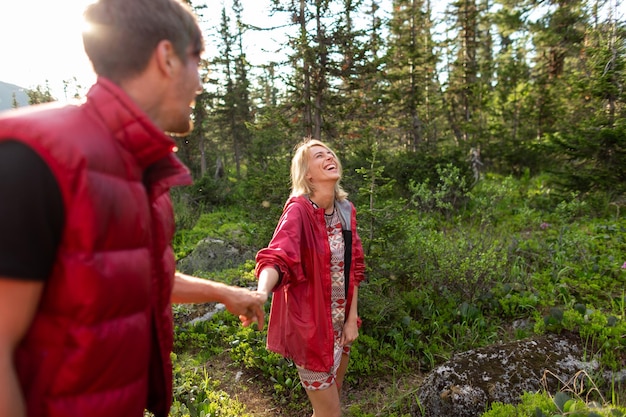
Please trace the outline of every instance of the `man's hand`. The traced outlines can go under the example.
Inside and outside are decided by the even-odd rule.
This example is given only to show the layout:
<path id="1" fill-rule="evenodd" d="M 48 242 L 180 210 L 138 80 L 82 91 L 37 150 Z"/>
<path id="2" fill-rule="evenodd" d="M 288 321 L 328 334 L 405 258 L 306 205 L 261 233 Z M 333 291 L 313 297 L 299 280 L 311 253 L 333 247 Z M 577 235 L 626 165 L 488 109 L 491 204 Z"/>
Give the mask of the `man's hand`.
<path id="1" fill-rule="evenodd" d="M 239 317 L 243 326 L 248 326 L 257 321 L 260 330 L 262 330 L 264 326 L 265 315 L 264 306 L 267 296 L 255 291 L 251 291 L 247 289 L 238 287 L 232 287 L 232 293 L 222 301 L 228 311 Z"/>
<path id="2" fill-rule="evenodd" d="M 263 329 L 265 317 L 264 304 L 267 299 L 267 295 L 236 286 L 229 285 L 209 280 L 186 275 L 180 273 L 176 273 L 172 297 L 172 303 L 195 303 L 218 302 L 224 304 L 227 310 L 234 315 L 239 317 L 244 326 L 248 326 L 254 322 L 257 322 L 261 331 Z"/>
<path id="3" fill-rule="evenodd" d="M 239 319 L 241 320 L 243 326 L 246 327 L 250 325 L 255 322 L 257 322 L 260 330 L 262 330 L 264 326 L 264 309 L 263 307 L 268 297 L 267 293 L 259 291 L 253 292 L 252 293 L 255 298 L 260 304 L 260 310 L 250 310 L 243 314 L 239 315 Z"/>

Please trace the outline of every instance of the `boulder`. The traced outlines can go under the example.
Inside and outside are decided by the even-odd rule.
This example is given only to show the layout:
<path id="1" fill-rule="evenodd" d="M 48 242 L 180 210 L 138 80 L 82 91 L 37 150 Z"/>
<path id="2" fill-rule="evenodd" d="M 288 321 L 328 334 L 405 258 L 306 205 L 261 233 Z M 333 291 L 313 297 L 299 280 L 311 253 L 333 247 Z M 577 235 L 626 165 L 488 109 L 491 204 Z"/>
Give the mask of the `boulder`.
<path id="1" fill-rule="evenodd" d="M 256 252 L 252 250 L 239 248 L 220 239 L 207 238 L 200 241 L 192 253 L 177 262 L 177 269 L 183 273 L 193 275 L 199 272 L 208 272 L 219 271 L 224 269 L 235 268 L 239 266 L 247 260 L 254 260 Z"/>
<path id="2" fill-rule="evenodd" d="M 494 345 L 461 353 L 454 356 L 447 362 L 431 371 L 421 385 L 418 391 L 419 404 L 414 405 L 411 415 L 417 417 L 477 417 L 484 413 L 488 405 L 495 401 L 512 404 L 518 403 L 523 392 L 535 392 L 547 388 L 551 392 L 555 392 L 582 370 L 591 372 L 598 364 L 583 361 L 584 350 L 578 337 L 570 334 L 547 334 L 530 339 Z"/>

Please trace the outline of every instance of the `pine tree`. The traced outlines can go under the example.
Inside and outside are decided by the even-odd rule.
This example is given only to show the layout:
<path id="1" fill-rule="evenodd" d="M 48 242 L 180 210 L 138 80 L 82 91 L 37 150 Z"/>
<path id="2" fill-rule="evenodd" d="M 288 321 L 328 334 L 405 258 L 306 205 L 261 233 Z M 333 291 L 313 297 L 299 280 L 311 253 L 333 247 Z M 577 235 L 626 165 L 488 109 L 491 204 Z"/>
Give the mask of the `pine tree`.
<path id="1" fill-rule="evenodd" d="M 28 96 L 30 105 L 38 104 L 56 101 L 56 97 L 54 99 L 47 80 L 45 86 L 38 85 L 33 89 L 27 89 L 26 93 Z"/>
<path id="2" fill-rule="evenodd" d="M 554 147 L 555 154 L 564 159 L 565 163 L 560 165 L 556 171 L 561 184 L 568 189 L 586 192 L 596 190 L 610 193 L 616 197 L 626 193 L 626 115 L 626 96 L 622 88 L 626 81 L 626 26 L 615 19 L 616 9 L 609 9 L 606 19 L 600 20 L 596 9 L 593 16 L 592 24 L 588 25 L 583 45 L 573 65 L 564 67 L 563 82 L 570 86 L 567 92 L 568 103 L 566 121 L 558 130 L 549 136 Z"/>
<path id="3" fill-rule="evenodd" d="M 438 102 L 439 85 L 436 76 L 437 60 L 434 51 L 435 46 L 431 31 L 432 26 L 430 2 L 419 0 L 395 0 L 393 4 L 393 15 L 390 24 L 390 34 L 386 73 L 390 86 L 388 90 L 388 100 L 391 110 L 390 115 L 396 122 L 395 130 L 398 140 L 397 144 L 415 151 L 426 143 L 435 144 L 438 136 L 435 111 L 433 105 Z"/>
<path id="4" fill-rule="evenodd" d="M 450 35 L 447 40 L 449 46 L 448 69 L 447 75 L 448 79 L 445 95 L 448 118 L 455 134 L 456 143 L 468 146 L 473 146 L 479 142 L 484 133 L 481 129 L 480 118 L 480 111 L 483 98 L 480 93 L 486 90 L 489 79 L 489 66 L 486 73 L 481 73 L 479 63 L 479 53 L 480 45 L 489 46 L 491 42 L 487 36 L 488 32 L 480 32 L 480 26 L 488 27 L 490 23 L 482 21 L 482 17 L 487 17 L 487 10 L 481 10 L 476 0 L 458 0 L 450 4 L 449 14 L 453 21 L 449 30 Z M 483 53 L 483 57 L 492 55 L 490 50 Z"/>

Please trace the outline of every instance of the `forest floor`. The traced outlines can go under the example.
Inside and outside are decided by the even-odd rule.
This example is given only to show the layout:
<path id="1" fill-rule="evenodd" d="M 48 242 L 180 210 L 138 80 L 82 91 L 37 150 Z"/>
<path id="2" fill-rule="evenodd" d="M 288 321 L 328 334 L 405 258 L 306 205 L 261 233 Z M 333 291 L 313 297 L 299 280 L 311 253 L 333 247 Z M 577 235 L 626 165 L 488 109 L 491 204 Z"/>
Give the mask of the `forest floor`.
<path id="1" fill-rule="evenodd" d="M 219 381 L 218 388 L 246 407 L 246 412 L 255 417 L 311 417 L 312 409 L 303 389 L 299 386 L 290 394 L 276 394 L 272 383 L 258 371 L 246 369 L 244 365 L 234 362 L 227 350 L 215 356 L 212 356 L 205 365 L 209 376 L 214 381 Z M 424 377 L 421 373 L 397 375 L 392 370 L 387 374 L 380 377 L 345 382 L 341 397 L 343 415 L 347 417 L 365 413 L 377 416 L 389 415 L 387 408 L 391 405 L 396 406 L 400 403 L 410 403 L 415 398 L 416 392 Z M 185 322 L 201 317 L 214 308 L 214 305 L 203 304 L 192 307 L 184 319 Z M 181 325 L 181 319 L 174 319 Z"/>
<path id="2" fill-rule="evenodd" d="M 241 364 L 234 363 L 230 357 L 227 351 L 211 358 L 206 367 L 210 376 L 215 380 L 220 381 L 219 388 L 228 394 L 232 398 L 245 405 L 248 413 L 255 417 L 310 417 L 313 412 L 303 389 L 298 386 L 296 398 L 289 401 L 282 400 L 274 394 L 273 384 L 264 379 L 261 375 L 253 371 L 245 369 Z M 353 415 L 358 411 L 360 416 L 365 412 L 372 415 L 381 416 L 390 415 L 385 410 L 389 403 L 412 399 L 424 377 L 420 375 L 406 375 L 394 376 L 390 375 L 380 378 L 364 380 L 345 384 L 342 394 L 342 409 L 345 416 Z"/>

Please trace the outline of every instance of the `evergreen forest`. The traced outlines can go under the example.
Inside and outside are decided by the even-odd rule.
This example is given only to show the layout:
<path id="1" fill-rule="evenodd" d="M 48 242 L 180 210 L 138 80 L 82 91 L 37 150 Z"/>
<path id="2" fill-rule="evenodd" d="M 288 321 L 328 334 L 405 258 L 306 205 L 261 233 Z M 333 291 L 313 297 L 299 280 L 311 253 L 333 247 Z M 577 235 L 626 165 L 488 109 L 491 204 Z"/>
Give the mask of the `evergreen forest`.
<path id="1" fill-rule="evenodd" d="M 244 251 L 255 251 L 268 244 L 289 192 L 289 167 L 294 145 L 309 136 L 323 140 L 336 151 L 344 166 L 342 184 L 357 208 L 359 232 L 366 253 L 367 279 L 360 292 L 359 312 L 364 324 L 353 351 L 346 384 L 365 390 L 358 398 L 347 398 L 343 415 L 357 417 L 417 415 L 415 391 L 420 377 L 456 353 L 504 341 L 518 340 L 546 333 L 575 333 L 584 340 L 587 355 L 615 373 L 626 370 L 626 9 L 620 0 L 453 0 L 435 3 L 428 0 L 261 0 L 276 26 L 262 27 L 245 22 L 245 0 L 224 3 L 191 1 L 202 23 L 209 14 L 220 15 L 217 26 L 206 27 L 207 47 L 201 70 L 205 86 L 194 105 L 192 134 L 177 139 L 179 157 L 191 168 L 195 185 L 173 191 L 177 231 L 174 245 L 178 259 L 186 259 L 204 238 L 220 239 Z M 306 416 L 312 414 L 293 365 L 265 350 L 264 331 L 238 326 L 238 320 L 224 311 L 197 325 L 177 325 L 175 351 L 175 398 L 171 416 Z M 591 374 L 598 388 L 573 397 L 568 410 L 552 398 L 556 393 L 519 393 L 520 404 L 493 404 L 488 416 L 626 416 L 626 383 L 603 384 Z M 198 276 L 254 288 L 253 260 L 231 268 L 192 272 Z M 271 38 L 279 30 L 287 39 L 263 64 L 252 64 L 245 47 L 246 36 Z M 239 383 L 253 385 L 279 412 L 255 413 L 251 404 L 228 394 L 228 386 Z M 227 357 L 230 377 L 213 368 Z M 176 317 L 189 314 L 190 306 L 173 306 Z M 40 92 L 31 92 L 31 101 L 37 102 Z"/>

